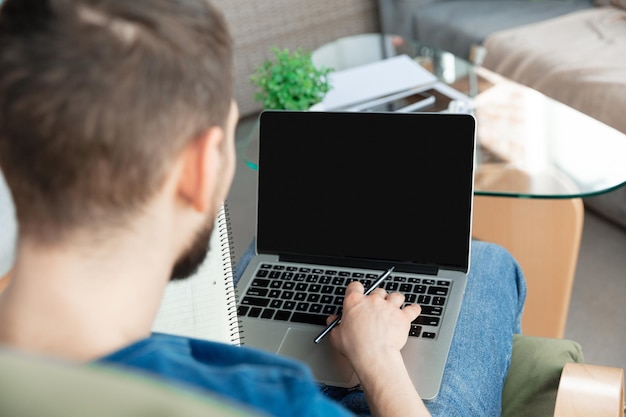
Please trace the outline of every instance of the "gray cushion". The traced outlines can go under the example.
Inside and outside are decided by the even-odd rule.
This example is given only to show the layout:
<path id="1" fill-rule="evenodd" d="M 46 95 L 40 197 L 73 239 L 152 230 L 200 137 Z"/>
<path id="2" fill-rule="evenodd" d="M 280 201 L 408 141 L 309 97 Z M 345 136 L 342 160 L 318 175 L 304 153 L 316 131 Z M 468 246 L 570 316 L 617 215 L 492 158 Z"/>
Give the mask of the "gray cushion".
<path id="1" fill-rule="evenodd" d="M 439 1 L 418 7 L 413 10 L 414 37 L 427 45 L 436 47 L 445 50 L 465 59 L 469 57 L 470 47 L 474 44 L 480 45 L 487 36 L 497 31 L 545 20 L 575 11 L 593 7 L 590 0 L 538 0 L 534 1 L 524 0 L 455 0 L 450 1 Z"/>

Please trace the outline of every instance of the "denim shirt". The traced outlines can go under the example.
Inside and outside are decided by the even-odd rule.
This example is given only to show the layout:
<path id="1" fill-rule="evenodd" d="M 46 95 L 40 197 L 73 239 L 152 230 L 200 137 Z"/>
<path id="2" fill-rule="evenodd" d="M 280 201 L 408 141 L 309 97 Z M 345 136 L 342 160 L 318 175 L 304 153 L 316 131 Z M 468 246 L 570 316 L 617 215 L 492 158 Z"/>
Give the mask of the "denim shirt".
<path id="1" fill-rule="evenodd" d="M 157 375 L 170 382 L 211 392 L 275 416 L 353 416 L 350 412 L 323 394 L 314 380 L 310 371 L 307 367 L 291 360 L 248 348 L 195 339 L 155 333 L 150 337 L 137 342 L 105 357 L 101 358 L 98 362 L 113 364 L 149 372 Z"/>

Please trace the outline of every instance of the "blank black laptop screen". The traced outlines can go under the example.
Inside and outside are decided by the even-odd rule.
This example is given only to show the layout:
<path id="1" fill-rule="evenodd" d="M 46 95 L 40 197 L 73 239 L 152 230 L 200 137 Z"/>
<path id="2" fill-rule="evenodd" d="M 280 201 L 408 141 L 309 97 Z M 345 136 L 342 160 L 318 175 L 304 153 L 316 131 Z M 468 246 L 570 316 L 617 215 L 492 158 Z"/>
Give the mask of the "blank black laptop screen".
<path id="1" fill-rule="evenodd" d="M 470 115 L 425 113 L 319 112 L 264 111 L 260 117 L 259 182 L 258 196 L 257 245 L 258 253 L 354 260 L 380 259 L 407 266 L 416 265 L 436 266 L 467 272 L 470 240 L 475 130 L 475 119 Z"/>

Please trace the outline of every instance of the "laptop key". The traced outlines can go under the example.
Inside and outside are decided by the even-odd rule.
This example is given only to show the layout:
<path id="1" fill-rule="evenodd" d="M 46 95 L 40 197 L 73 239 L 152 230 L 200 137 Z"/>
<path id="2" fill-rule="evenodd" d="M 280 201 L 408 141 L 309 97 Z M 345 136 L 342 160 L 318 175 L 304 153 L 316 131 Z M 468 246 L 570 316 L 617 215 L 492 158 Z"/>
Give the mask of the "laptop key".
<path id="1" fill-rule="evenodd" d="M 427 287 L 426 285 L 417 284 L 414 288 L 414 292 L 418 294 L 422 294 L 426 293 Z"/>
<path id="2" fill-rule="evenodd" d="M 273 270 L 269 273 L 269 277 L 275 279 L 280 277 L 281 273 L 280 271 Z"/>
<path id="3" fill-rule="evenodd" d="M 260 287 L 268 287 L 270 283 L 270 280 L 266 279 L 254 279 L 252 282 L 251 286 Z"/>
<path id="4" fill-rule="evenodd" d="M 448 289 L 447 287 L 443 287 L 433 286 L 428 289 L 428 294 L 433 295 L 442 296 L 446 296 L 448 293 Z"/>
<path id="5" fill-rule="evenodd" d="M 273 316 L 275 311 L 276 310 L 267 308 L 265 309 L 264 309 L 261 315 L 261 318 L 267 319 L 271 319 Z"/>
<path id="6" fill-rule="evenodd" d="M 306 282 L 310 283 L 314 283 L 318 282 L 319 278 L 319 275 L 311 274 L 306 276 Z"/>
<path id="7" fill-rule="evenodd" d="M 420 315 L 412 322 L 415 324 L 434 326 L 438 326 L 440 321 L 440 317 L 436 317 Z"/>
<path id="8" fill-rule="evenodd" d="M 316 303 L 320 300 L 320 294 L 308 294 L 307 299 L 305 299 L 309 302 Z"/>
<path id="9" fill-rule="evenodd" d="M 320 298 L 320 302 L 323 304 L 327 304 L 329 305 L 333 303 L 333 301 L 334 297 L 330 295 L 324 295 Z"/>
<path id="10" fill-rule="evenodd" d="M 274 299 L 279 297 L 281 293 L 281 291 L 280 290 L 272 289 L 274 290 L 270 290 L 267 296 L 269 298 Z"/>
<path id="11" fill-rule="evenodd" d="M 309 312 L 314 313 L 321 313 L 322 311 L 322 305 L 318 304 L 312 304 L 310 308 L 309 307 Z"/>
<path id="12" fill-rule="evenodd" d="M 419 295 L 418 299 L 417 297 L 417 302 L 418 304 L 423 305 L 430 304 L 431 300 L 431 296 L 423 295 Z"/>
<path id="13" fill-rule="evenodd" d="M 253 287 L 255 288 L 250 288 L 247 293 L 248 296 L 259 297 L 263 297 L 267 296 L 268 290 L 267 288 Z"/>
<path id="14" fill-rule="evenodd" d="M 266 307 L 269 305 L 269 299 L 262 298 L 256 297 L 251 297 L 248 296 L 244 297 L 241 304 L 244 305 Z"/>
<path id="15" fill-rule="evenodd" d="M 418 337 L 420 336 L 422 329 L 422 327 L 416 324 L 411 324 L 411 326 L 409 332 L 409 336 Z"/>
<path id="16" fill-rule="evenodd" d="M 436 306 L 422 306 L 422 309 L 421 314 L 425 315 L 440 316 L 442 315 L 443 309 L 442 307 Z"/>
<path id="17" fill-rule="evenodd" d="M 294 292 L 292 291 L 284 291 L 281 296 L 281 299 L 287 300 L 291 300 L 293 298 L 294 294 Z"/>
<path id="18" fill-rule="evenodd" d="M 279 310 L 276 314 L 274 318 L 275 320 L 288 321 L 291 315 L 291 312 L 289 311 L 283 310 Z"/>
<path id="19" fill-rule="evenodd" d="M 331 305 L 326 305 L 326 307 L 325 305 L 322 311 L 324 315 L 331 315 L 336 313 L 337 309 L 335 306 Z"/>
<path id="20" fill-rule="evenodd" d="M 332 282 L 334 286 L 343 286 L 345 283 L 345 278 L 339 277 L 335 277 Z"/>
<path id="21" fill-rule="evenodd" d="M 434 297 L 433 300 L 432 304 L 435 305 L 439 306 L 443 306 L 445 303 L 446 298 L 445 297 L 437 296 L 438 297 Z"/>
<path id="22" fill-rule="evenodd" d="M 327 316 L 323 315 L 315 314 L 300 312 L 294 312 L 290 320 L 290 321 L 295 322 L 311 324 L 325 326 L 326 324 L 326 320 Z"/>
<path id="23" fill-rule="evenodd" d="M 321 290 L 321 293 L 324 294 L 332 294 L 334 290 L 335 286 L 334 288 L 332 285 L 324 285 Z"/>

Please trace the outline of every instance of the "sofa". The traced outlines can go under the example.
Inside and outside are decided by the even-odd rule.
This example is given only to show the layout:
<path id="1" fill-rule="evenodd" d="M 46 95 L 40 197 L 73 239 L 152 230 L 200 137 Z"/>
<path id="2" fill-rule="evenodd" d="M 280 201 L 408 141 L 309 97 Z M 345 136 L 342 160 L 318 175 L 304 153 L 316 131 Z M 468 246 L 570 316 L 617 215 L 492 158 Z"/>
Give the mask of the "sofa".
<path id="1" fill-rule="evenodd" d="M 626 0 L 380 0 L 381 25 L 384 33 L 394 33 L 475 61 L 490 70 L 527 86 L 599 120 L 626 134 L 626 119 L 623 115 L 626 108 Z M 608 193 L 584 199 L 585 206 L 626 230 L 626 186 Z"/>

